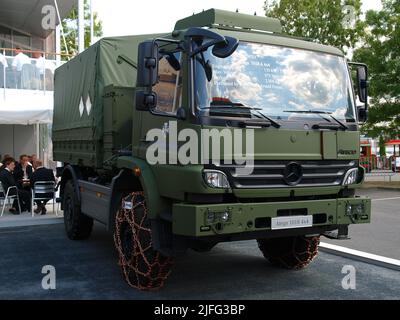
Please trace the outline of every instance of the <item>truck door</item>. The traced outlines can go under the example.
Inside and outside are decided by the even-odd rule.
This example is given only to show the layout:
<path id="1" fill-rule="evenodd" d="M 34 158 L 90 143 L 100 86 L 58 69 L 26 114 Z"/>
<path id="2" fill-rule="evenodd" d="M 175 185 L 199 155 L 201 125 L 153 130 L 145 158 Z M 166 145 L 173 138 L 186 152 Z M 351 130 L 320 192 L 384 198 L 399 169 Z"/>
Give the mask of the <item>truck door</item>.
<path id="1" fill-rule="evenodd" d="M 175 115 L 182 102 L 182 70 L 176 70 L 168 61 L 167 54 L 160 59 L 158 76 L 159 82 L 153 87 L 153 91 L 157 94 L 157 105 L 155 110 L 162 115 L 154 115 L 149 112 L 141 112 L 142 118 L 138 152 L 140 157 L 141 158 L 146 159 L 146 151 L 151 142 L 146 142 L 146 136 L 151 129 L 161 129 L 167 138 L 169 135 L 169 121 L 176 121 L 176 119 L 168 116 Z M 181 61 L 181 52 L 174 54 L 178 61 Z"/>

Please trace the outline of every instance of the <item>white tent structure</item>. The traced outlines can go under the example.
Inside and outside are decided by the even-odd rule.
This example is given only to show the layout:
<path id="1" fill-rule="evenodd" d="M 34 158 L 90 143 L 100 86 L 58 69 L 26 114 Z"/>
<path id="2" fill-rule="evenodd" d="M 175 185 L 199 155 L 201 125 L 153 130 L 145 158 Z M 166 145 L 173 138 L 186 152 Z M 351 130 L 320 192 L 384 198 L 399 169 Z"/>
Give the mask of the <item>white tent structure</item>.
<path id="1" fill-rule="evenodd" d="M 17 158 L 21 154 L 31 154 L 35 153 L 39 156 L 44 156 L 42 150 L 40 150 L 40 125 L 52 124 L 53 104 L 53 93 L 49 92 L 25 90 L 12 90 L 8 89 L 6 94 L 0 96 L 0 153 L 5 154 L 10 154 Z"/>
<path id="2" fill-rule="evenodd" d="M 53 97 L 52 92 L 47 93 L 39 92 L 32 94 L 30 91 L 28 96 L 24 92 L 20 90 L 12 92 L 12 90 L 8 90 L 7 95 L 7 99 L 0 98 L 0 124 L 17 125 L 47 124 L 52 122 L 53 106 Z"/>

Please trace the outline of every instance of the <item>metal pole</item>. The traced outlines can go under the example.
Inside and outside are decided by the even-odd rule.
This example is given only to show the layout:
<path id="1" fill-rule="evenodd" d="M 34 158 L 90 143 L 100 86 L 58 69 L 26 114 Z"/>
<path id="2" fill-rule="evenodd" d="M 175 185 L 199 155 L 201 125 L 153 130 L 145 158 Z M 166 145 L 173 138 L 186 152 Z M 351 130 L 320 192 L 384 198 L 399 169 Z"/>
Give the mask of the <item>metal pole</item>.
<path id="1" fill-rule="evenodd" d="M 68 56 L 68 61 L 69 59 L 69 52 L 65 36 L 62 24 L 62 22 L 59 11 L 58 6 L 57 0 L 54 0 L 54 4 L 56 9 L 58 19 L 60 28 L 61 29 L 61 33 L 63 38 L 64 45 L 65 47 L 66 53 Z M 61 54 L 61 49 L 60 52 Z"/>
<path id="2" fill-rule="evenodd" d="M 7 64 L 3 67 L 3 76 L 2 74 L 3 80 L 3 97 L 5 101 L 6 98 L 6 68 Z M 5 51 L 3 48 L 3 55 L 6 60 L 7 63 L 6 55 L 5 56 Z"/>
<path id="3" fill-rule="evenodd" d="M 38 123 L 36 123 L 36 155 L 39 160 L 40 158 L 40 124 Z"/>
<path id="4" fill-rule="evenodd" d="M 61 50 L 61 32 L 60 25 L 57 25 L 56 30 L 56 54 L 55 59 L 57 63 L 57 67 L 58 66 L 61 60 L 61 54 L 60 56 Z"/>
<path id="5" fill-rule="evenodd" d="M 45 70 L 46 66 L 46 56 L 44 53 L 44 60 L 42 68 L 43 76 L 43 92 L 45 96 L 46 93 L 46 74 Z"/>
<path id="6" fill-rule="evenodd" d="M 84 0 L 78 0 L 78 52 L 80 53 L 84 51 Z"/>
<path id="7" fill-rule="evenodd" d="M 94 23 L 93 6 L 93 0 L 90 0 L 90 44 L 91 46 L 94 42 Z"/>

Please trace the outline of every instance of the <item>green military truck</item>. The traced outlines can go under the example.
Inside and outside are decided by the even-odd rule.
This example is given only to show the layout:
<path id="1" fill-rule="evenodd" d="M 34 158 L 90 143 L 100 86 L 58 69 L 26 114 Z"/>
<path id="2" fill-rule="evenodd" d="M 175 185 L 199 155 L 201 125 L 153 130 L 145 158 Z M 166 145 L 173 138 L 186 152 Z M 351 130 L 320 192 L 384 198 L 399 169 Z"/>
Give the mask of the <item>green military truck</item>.
<path id="1" fill-rule="evenodd" d="M 155 289 L 161 287 L 170 273 L 174 257 L 189 249 L 204 252 L 221 242 L 256 239 L 262 253 L 272 264 L 290 269 L 304 268 L 317 255 L 320 235 L 336 239 L 347 239 L 349 224 L 370 223 L 371 203 L 368 198 L 355 196 L 355 190 L 363 183 L 364 171 L 359 163 L 360 143 L 359 124 L 367 118 L 367 67 L 359 63 L 349 64 L 339 49 L 282 34 L 280 20 L 212 9 L 178 21 L 172 33 L 104 38 L 55 71 L 55 83 L 53 138 L 54 159 L 64 164 L 59 170 L 61 196 L 66 232 L 70 239 L 77 240 L 89 238 L 95 220 L 113 232 L 124 277 L 131 286 L 141 289 Z M 205 129 L 212 133 L 208 140 L 193 138 L 202 136 Z M 191 148 L 182 149 L 192 136 Z M 230 133 L 235 137 L 229 149 Z M 363 106 L 356 105 L 356 93 L 359 99 Z M 352 83 L 352 70 L 358 79 Z M 157 149 L 150 158 L 150 148 Z"/>

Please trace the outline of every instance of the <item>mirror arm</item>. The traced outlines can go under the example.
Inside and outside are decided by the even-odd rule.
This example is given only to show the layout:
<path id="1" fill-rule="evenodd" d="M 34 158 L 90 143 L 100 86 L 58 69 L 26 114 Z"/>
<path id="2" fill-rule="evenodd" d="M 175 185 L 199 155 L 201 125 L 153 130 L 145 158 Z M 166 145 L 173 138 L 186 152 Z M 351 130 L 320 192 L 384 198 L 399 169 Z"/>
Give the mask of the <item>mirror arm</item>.
<path id="1" fill-rule="evenodd" d="M 207 50 L 208 48 L 213 46 L 221 42 L 218 40 L 214 40 L 212 41 L 211 41 L 205 45 L 203 45 L 199 47 L 195 50 L 190 52 L 189 54 L 190 58 L 191 58 L 201 52 L 203 52 Z"/>

